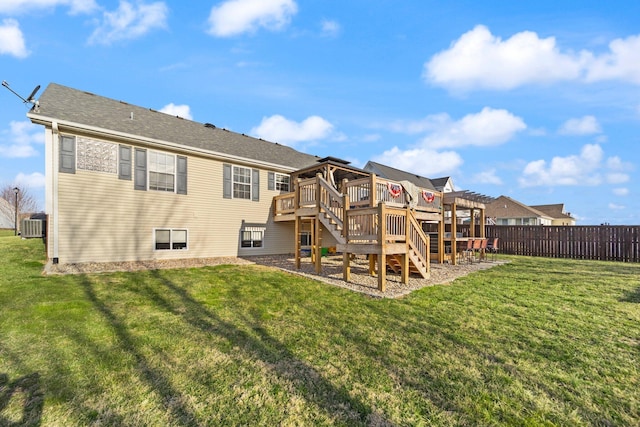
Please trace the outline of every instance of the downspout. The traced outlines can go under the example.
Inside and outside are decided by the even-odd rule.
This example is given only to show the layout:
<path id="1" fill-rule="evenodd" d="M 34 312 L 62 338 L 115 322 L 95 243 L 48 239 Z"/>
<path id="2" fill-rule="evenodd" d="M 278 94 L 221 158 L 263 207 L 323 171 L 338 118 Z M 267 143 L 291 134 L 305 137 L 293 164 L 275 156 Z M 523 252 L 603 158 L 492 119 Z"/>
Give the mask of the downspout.
<path id="1" fill-rule="evenodd" d="M 46 163 L 50 165 L 47 181 L 50 181 L 51 188 L 50 189 L 50 207 L 49 217 L 52 222 L 50 229 L 52 236 L 48 236 L 47 238 L 51 245 L 51 259 L 54 265 L 59 263 L 59 223 L 58 208 L 59 197 L 58 193 L 59 165 L 59 136 L 58 123 L 52 120 L 52 132 L 50 149 L 46 152 L 52 156 Z"/>

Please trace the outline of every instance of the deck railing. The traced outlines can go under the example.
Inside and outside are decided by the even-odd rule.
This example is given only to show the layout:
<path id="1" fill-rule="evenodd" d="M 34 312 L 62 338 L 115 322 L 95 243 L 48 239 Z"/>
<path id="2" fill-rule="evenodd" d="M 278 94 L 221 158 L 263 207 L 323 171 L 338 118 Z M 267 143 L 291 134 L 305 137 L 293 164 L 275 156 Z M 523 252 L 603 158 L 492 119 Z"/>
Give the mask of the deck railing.
<path id="1" fill-rule="evenodd" d="M 416 187 L 417 194 L 408 195 L 406 190 L 400 182 L 385 179 L 372 175 L 371 177 L 363 178 L 346 182 L 346 191 L 349 196 L 350 204 L 350 208 L 369 207 L 374 207 L 380 202 L 384 202 L 387 206 L 400 207 L 404 207 L 411 205 L 410 199 L 415 198 L 414 207 L 418 210 L 430 212 L 440 212 L 440 208 L 442 204 L 442 193 L 437 191 Z M 372 188 L 376 190 L 372 193 Z"/>
<path id="2" fill-rule="evenodd" d="M 382 204 L 377 207 L 373 208 L 346 210 L 348 228 L 345 233 L 347 237 L 347 243 L 365 243 L 374 244 L 390 242 L 394 243 L 407 242 L 424 264 L 428 266 L 429 252 L 429 237 L 425 235 L 412 212 L 405 208 L 393 208 Z M 382 222 L 385 226 L 383 230 L 379 230 L 380 218 L 383 218 Z"/>
<path id="3" fill-rule="evenodd" d="M 343 220 L 339 213 L 342 209 L 337 208 L 345 194 L 349 202 L 348 210 L 361 209 L 375 207 L 381 202 L 390 207 L 400 208 L 413 207 L 418 211 L 439 213 L 442 201 L 442 193 L 432 190 L 417 187 L 417 194 L 409 195 L 400 182 L 380 178 L 374 175 L 369 177 L 343 182 L 342 187 L 342 194 L 320 177 L 309 178 L 300 180 L 295 184 L 296 188 L 294 192 L 274 197 L 274 216 L 289 215 L 292 209 L 314 207 L 318 207 L 317 198 L 322 196 L 327 200 L 321 200 L 329 209 L 333 215 Z M 409 198 L 415 198 L 414 203 L 410 203 Z M 297 204 L 295 198 L 296 193 L 298 197 Z"/>
<path id="4" fill-rule="evenodd" d="M 282 216 L 286 215 L 295 214 L 295 193 L 286 193 L 274 197 L 274 216 Z"/>
<path id="5" fill-rule="evenodd" d="M 344 196 L 324 180 L 324 179 L 318 179 L 320 194 L 320 209 L 327 214 L 338 226 L 341 229 L 343 225 L 344 215 Z"/>

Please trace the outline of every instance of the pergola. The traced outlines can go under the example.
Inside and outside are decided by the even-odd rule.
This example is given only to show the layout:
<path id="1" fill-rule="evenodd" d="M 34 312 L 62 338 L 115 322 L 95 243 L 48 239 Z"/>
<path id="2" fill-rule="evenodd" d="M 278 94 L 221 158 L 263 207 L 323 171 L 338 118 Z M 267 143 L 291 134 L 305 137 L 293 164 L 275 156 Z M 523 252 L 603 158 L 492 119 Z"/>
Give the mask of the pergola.
<path id="1" fill-rule="evenodd" d="M 470 228 L 470 236 L 464 239 L 475 238 L 485 238 L 485 204 L 493 200 L 491 197 L 473 192 L 464 190 L 462 191 L 448 192 L 443 194 L 443 225 L 447 211 L 451 213 L 451 261 L 452 265 L 456 265 L 457 261 L 457 241 L 464 240 L 457 237 L 457 232 L 458 212 L 462 210 L 468 210 L 471 221 Z M 480 236 L 475 236 L 475 224 L 474 220 L 476 211 L 479 211 Z"/>

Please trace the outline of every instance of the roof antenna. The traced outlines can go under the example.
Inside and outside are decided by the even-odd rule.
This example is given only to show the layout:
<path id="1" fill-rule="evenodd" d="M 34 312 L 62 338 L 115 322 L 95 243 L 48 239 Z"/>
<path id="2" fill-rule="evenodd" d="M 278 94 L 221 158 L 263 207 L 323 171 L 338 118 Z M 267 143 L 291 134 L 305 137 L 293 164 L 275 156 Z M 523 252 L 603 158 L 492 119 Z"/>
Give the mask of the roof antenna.
<path id="1" fill-rule="evenodd" d="M 29 103 L 37 107 L 38 103 L 39 102 L 35 100 L 35 95 L 40 88 L 40 85 L 37 85 L 26 99 L 24 98 L 15 91 L 9 86 L 9 83 L 3 80 L 2 85 L 18 97 L 24 102 L 22 103 Z"/>

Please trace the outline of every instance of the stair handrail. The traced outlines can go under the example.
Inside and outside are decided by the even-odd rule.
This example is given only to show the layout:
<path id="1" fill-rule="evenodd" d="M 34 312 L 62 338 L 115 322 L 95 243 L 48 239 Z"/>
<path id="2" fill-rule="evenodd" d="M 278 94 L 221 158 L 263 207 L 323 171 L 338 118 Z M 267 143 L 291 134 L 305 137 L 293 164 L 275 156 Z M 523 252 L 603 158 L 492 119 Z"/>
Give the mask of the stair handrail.
<path id="1" fill-rule="evenodd" d="M 317 180 L 320 191 L 320 197 L 317 202 L 320 210 L 330 216 L 336 224 L 341 229 L 343 228 L 344 220 L 343 216 L 344 210 L 344 196 L 340 193 L 332 186 L 320 175 L 318 175 Z M 336 206 L 332 206 L 332 201 L 336 201 Z"/>
<path id="2" fill-rule="evenodd" d="M 407 209 L 407 241 L 410 246 L 417 255 L 420 260 L 429 270 L 429 237 L 424 232 L 418 222 L 412 210 Z"/>

